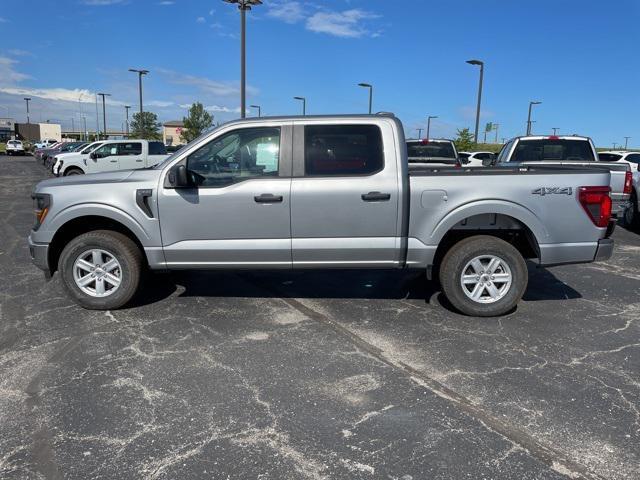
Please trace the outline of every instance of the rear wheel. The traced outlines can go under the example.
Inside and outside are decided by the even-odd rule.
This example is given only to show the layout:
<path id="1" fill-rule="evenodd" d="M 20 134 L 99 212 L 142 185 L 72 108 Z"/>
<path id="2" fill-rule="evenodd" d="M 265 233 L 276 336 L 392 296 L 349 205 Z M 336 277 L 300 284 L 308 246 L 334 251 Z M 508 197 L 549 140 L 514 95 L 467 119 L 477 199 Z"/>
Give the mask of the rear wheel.
<path id="1" fill-rule="evenodd" d="M 464 239 L 453 246 L 444 257 L 440 269 L 440 280 L 444 293 L 453 306 L 461 312 L 468 315 L 483 317 L 502 315 L 512 310 L 520 300 L 526 289 L 528 281 L 528 274 L 526 264 L 520 252 L 510 244 L 498 238 L 490 236 L 479 235 Z"/>
<path id="2" fill-rule="evenodd" d="M 121 233 L 105 230 L 99 230 L 80 235 L 67 244 L 61 254 L 58 265 L 64 285 L 76 303 L 87 309 L 103 310 L 120 308 L 130 300 L 138 289 L 142 267 L 142 253 L 136 244 L 129 238 Z"/>

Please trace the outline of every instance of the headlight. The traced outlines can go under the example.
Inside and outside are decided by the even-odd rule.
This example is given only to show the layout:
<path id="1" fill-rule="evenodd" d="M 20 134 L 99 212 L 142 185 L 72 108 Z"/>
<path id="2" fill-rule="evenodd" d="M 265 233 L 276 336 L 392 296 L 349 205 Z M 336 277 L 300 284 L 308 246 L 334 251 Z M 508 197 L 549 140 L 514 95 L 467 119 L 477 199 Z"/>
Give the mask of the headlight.
<path id="1" fill-rule="evenodd" d="M 50 194 L 37 193 L 32 196 L 34 203 L 34 211 L 36 219 L 33 228 L 34 231 L 37 231 L 44 221 L 48 213 L 52 203 Z"/>

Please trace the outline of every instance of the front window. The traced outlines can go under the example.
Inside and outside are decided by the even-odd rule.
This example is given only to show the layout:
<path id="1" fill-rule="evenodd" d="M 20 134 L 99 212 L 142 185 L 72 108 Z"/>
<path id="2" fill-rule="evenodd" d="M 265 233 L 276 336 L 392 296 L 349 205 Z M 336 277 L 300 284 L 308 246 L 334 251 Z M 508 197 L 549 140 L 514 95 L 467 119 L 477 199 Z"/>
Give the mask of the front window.
<path id="1" fill-rule="evenodd" d="M 102 146 L 95 150 L 95 152 L 98 158 L 105 158 L 105 157 L 117 155 L 117 144 L 107 144 Z"/>
<path id="2" fill-rule="evenodd" d="M 593 151 L 589 142 L 585 140 L 571 139 L 541 139 L 537 140 L 522 140 L 518 143 L 514 152 L 512 161 L 517 162 L 544 161 L 560 160 L 563 161 L 594 161 Z"/>
<path id="3" fill-rule="evenodd" d="M 265 127 L 263 128 L 251 128 L 236 130 L 217 138 L 206 144 L 187 157 L 187 168 L 195 185 L 205 187 L 221 187 L 247 179 L 265 177 L 277 177 L 279 168 L 280 128 Z"/>

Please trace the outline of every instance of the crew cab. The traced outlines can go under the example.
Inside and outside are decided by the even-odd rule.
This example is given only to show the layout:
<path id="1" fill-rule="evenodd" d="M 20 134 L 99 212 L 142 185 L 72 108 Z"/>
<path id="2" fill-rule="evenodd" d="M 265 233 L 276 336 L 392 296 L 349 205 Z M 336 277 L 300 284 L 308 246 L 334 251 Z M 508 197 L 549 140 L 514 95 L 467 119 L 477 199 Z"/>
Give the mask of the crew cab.
<path id="1" fill-rule="evenodd" d="M 632 192 L 632 173 L 628 164 L 622 163 L 600 161 L 590 137 L 573 136 L 525 136 L 513 138 L 504 145 L 497 158 L 497 164 L 522 165 L 554 165 L 575 166 L 601 169 L 605 168 L 611 172 L 611 196 L 613 204 L 613 209 L 612 213 L 615 218 L 622 217 L 629 205 L 630 196 Z M 486 165 L 493 162 L 485 162 Z"/>
<path id="2" fill-rule="evenodd" d="M 119 170 L 127 170 L 147 168 L 156 165 L 167 157 L 166 149 L 163 142 L 134 139 L 129 140 L 113 140 L 105 141 L 97 148 L 91 151 L 88 156 L 84 154 L 64 159 L 62 167 L 58 167 L 58 175 L 65 176 L 92 173 L 98 173 Z"/>
<path id="3" fill-rule="evenodd" d="M 87 159 L 90 153 L 96 149 L 104 143 L 104 141 L 95 141 L 76 151 L 56 154 L 52 160 L 51 171 L 55 176 L 64 175 L 80 174 L 79 170 L 73 173 L 73 168 L 74 162 L 80 162 L 77 164 L 84 164 L 83 161 Z M 66 167 L 65 166 L 65 161 L 67 162 Z"/>
<path id="4" fill-rule="evenodd" d="M 154 270 L 209 269 L 274 269 L 361 268 L 415 269 L 440 280 L 444 293 L 456 309 L 468 315 L 489 316 L 504 314 L 515 307 L 527 287 L 527 258 L 541 266 L 604 260 L 612 255 L 610 173 L 605 169 L 538 165 L 495 168 L 434 167 L 409 163 L 402 123 L 391 114 L 338 116 L 266 117 L 232 121 L 207 132 L 153 168 L 44 180 L 33 191 L 37 219 L 28 240 L 33 262 L 50 276 L 57 270 L 68 292 L 79 305 L 91 309 L 115 309 L 127 304 L 138 288 L 143 268 Z"/>
<path id="5" fill-rule="evenodd" d="M 24 155 L 25 151 L 23 143 L 19 140 L 9 140 L 6 144 L 5 151 L 7 155 Z"/>
<path id="6" fill-rule="evenodd" d="M 630 166 L 633 178 L 631 188 L 629 204 L 624 213 L 624 218 L 626 225 L 637 227 L 640 225 L 640 160 L 640 152 L 628 151 L 604 151 L 598 152 L 599 160 L 605 162 L 614 162 L 625 163 Z"/>

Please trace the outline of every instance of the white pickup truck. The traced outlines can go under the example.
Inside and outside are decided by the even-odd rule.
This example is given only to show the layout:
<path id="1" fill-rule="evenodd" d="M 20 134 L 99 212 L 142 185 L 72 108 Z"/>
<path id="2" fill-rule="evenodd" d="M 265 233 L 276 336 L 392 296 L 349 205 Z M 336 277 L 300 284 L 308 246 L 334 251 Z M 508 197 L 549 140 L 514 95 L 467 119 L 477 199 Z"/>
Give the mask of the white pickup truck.
<path id="1" fill-rule="evenodd" d="M 53 173 L 59 176 L 64 176 L 105 172 L 119 170 L 131 170 L 151 167 L 161 162 L 167 157 L 166 148 L 162 142 L 136 139 L 132 140 L 114 140 L 104 141 L 97 147 L 87 153 L 88 148 L 78 155 L 61 158 L 54 166 Z"/>

